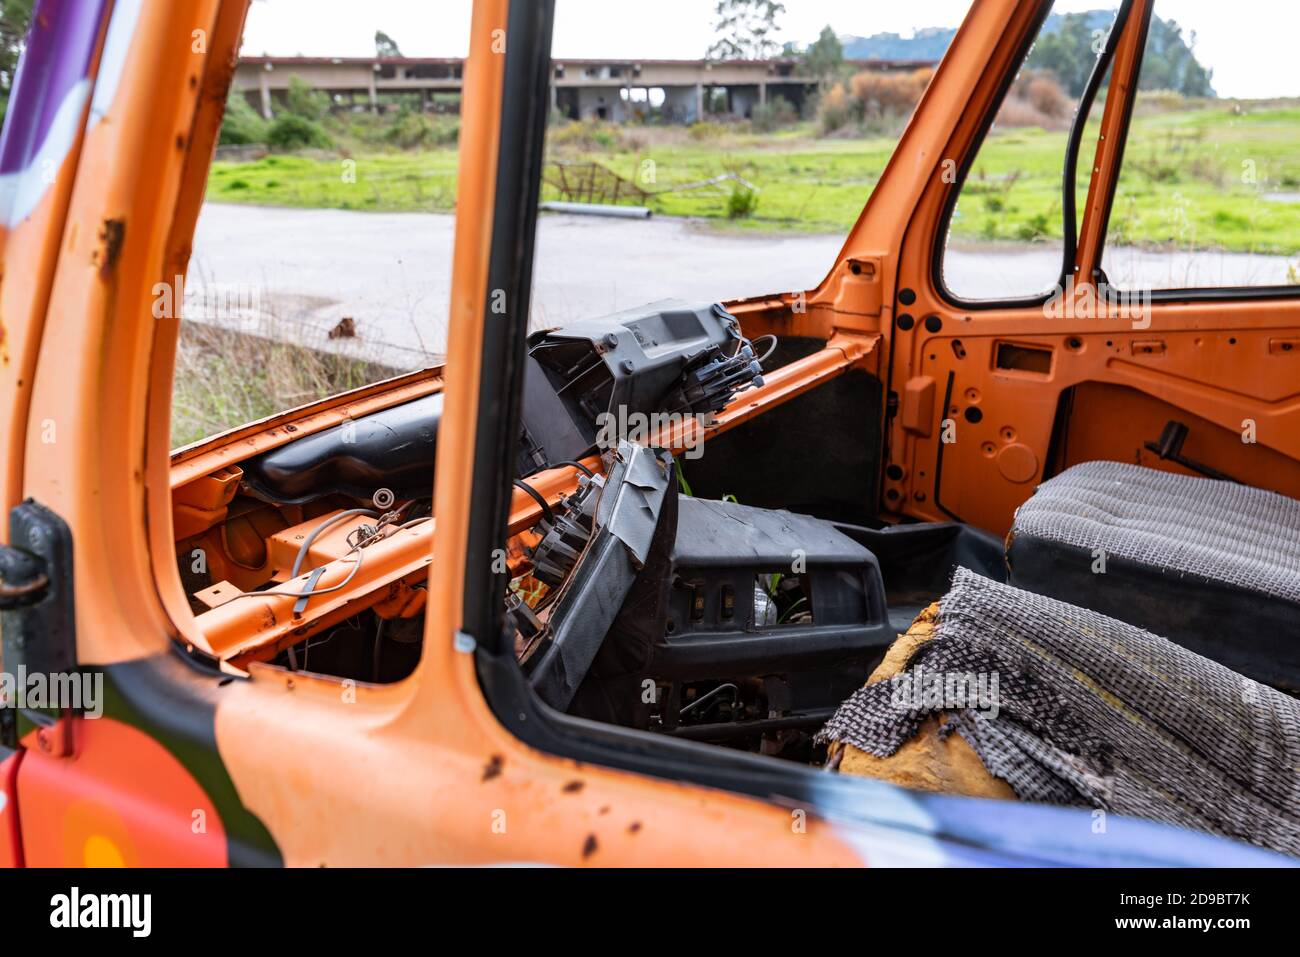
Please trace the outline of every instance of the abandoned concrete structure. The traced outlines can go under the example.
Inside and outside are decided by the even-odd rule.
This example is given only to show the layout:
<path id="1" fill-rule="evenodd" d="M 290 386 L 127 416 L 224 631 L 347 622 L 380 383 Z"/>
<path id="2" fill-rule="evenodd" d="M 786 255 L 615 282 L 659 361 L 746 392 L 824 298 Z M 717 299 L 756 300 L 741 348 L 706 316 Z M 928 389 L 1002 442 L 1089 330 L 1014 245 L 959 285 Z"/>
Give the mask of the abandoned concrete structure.
<path id="1" fill-rule="evenodd" d="M 615 122 L 654 117 L 670 122 L 691 123 L 708 114 L 748 118 L 754 107 L 779 96 L 798 110 L 818 81 L 802 71 L 797 58 L 781 58 L 755 61 L 566 59 L 553 61 L 552 101 L 556 110 L 573 119 L 599 118 Z M 416 95 L 428 106 L 437 94 L 459 94 L 462 85 L 463 61 L 458 58 L 368 58 L 244 57 L 238 63 L 234 86 L 269 118 L 275 101 L 287 92 L 292 76 L 346 105 L 380 108 L 396 94 Z M 905 71 L 934 65 L 929 61 L 850 60 L 850 66 L 863 71 Z"/>

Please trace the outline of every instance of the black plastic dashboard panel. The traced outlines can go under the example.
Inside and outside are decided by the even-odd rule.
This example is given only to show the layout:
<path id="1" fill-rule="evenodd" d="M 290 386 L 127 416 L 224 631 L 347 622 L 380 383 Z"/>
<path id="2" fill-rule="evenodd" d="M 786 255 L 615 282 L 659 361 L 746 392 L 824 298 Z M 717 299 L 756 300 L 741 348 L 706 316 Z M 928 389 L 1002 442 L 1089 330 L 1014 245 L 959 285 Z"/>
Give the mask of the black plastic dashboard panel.
<path id="1" fill-rule="evenodd" d="M 356 419 L 279 447 L 242 463 L 245 486 L 258 496 L 282 504 L 301 504 L 339 493 L 370 501 L 380 489 L 389 489 L 397 499 L 430 497 L 433 486 L 436 443 L 443 406 L 443 394 L 437 393 Z"/>

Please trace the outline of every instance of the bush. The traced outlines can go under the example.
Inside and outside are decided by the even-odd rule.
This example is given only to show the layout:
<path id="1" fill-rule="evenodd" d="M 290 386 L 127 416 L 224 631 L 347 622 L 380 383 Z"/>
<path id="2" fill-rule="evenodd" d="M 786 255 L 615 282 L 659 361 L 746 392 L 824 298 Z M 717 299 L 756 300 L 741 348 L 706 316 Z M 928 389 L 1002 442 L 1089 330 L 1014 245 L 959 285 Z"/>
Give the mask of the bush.
<path id="1" fill-rule="evenodd" d="M 1022 72 L 1011 86 L 995 120 L 995 125 L 1001 128 L 1039 127 L 1047 130 L 1067 128 L 1074 105 L 1063 90 L 1053 74 L 1046 71 L 1028 70 Z"/>
<path id="2" fill-rule="evenodd" d="M 309 86 L 297 76 L 291 76 L 285 100 L 285 108 L 287 113 L 315 122 L 321 121 L 330 111 L 331 101 L 328 95 Z"/>
<path id="3" fill-rule="evenodd" d="M 238 145 L 261 144 L 268 142 L 269 124 L 240 93 L 233 92 L 227 101 L 219 138 L 220 145 Z"/>
<path id="4" fill-rule="evenodd" d="M 765 103 L 756 105 L 751 112 L 751 122 L 753 131 L 762 133 L 770 132 L 779 127 L 790 125 L 798 121 L 798 113 L 790 103 L 782 97 L 776 96 Z"/>
<path id="5" fill-rule="evenodd" d="M 423 114 L 401 111 L 384 134 L 385 141 L 404 149 L 408 149 L 456 144 L 460 128 L 458 119 L 441 122 L 435 122 Z"/>
<path id="6" fill-rule="evenodd" d="M 1070 111 L 1072 104 L 1054 77 L 1048 73 L 1034 73 L 1025 78 L 1024 97 L 1037 110 L 1047 116 L 1057 119 L 1066 117 Z"/>
<path id="7" fill-rule="evenodd" d="M 849 88 L 851 96 L 862 104 L 862 115 L 868 117 L 900 117 L 909 115 L 915 108 L 933 76 L 933 69 L 924 68 L 905 73 L 860 72 L 851 78 Z"/>
<path id="8" fill-rule="evenodd" d="M 707 141 L 719 139 L 724 131 L 723 125 L 714 121 L 697 121 L 688 126 L 688 134 L 691 139 L 698 141 Z"/>
<path id="9" fill-rule="evenodd" d="M 758 204 L 758 191 L 739 181 L 733 181 L 730 192 L 727 198 L 727 214 L 730 219 L 746 218 L 753 214 Z"/>
<path id="10" fill-rule="evenodd" d="M 274 148 L 282 150 L 292 150 L 312 147 L 326 148 L 332 145 L 332 140 L 317 123 L 296 115 L 286 115 L 272 122 L 267 135 L 267 143 Z"/>
<path id="11" fill-rule="evenodd" d="M 843 84 L 836 84 L 820 98 L 817 116 L 820 129 L 824 136 L 835 132 L 848 124 L 854 117 L 855 109 Z"/>
<path id="12" fill-rule="evenodd" d="M 620 127 L 595 119 L 565 123 L 548 133 L 548 144 L 555 147 L 567 147 L 580 150 L 618 150 L 623 144 L 623 133 Z"/>

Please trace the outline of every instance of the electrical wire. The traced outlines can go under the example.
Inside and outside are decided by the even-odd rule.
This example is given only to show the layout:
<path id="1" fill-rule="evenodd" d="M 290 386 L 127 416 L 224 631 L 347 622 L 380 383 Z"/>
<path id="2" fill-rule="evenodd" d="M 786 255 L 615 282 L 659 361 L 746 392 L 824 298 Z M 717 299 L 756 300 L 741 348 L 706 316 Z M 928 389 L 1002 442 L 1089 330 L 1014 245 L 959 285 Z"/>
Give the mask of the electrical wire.
<path id="1" fill-rule="evenodd" d="M 374 518 L 380 518 L 378 513 L 370 509 L 356 508 L 334 514 L 316 526 L 303 542 L 299 549 L 294 561 L 289 578 L 297 578 L 300 572 L 302 564 L 306 557 L 311 546 L 318 536 L 330 527 L 348 518 L 358 515 L 363 515 Z"/>
<path id="2" fill-rule="evenodd" d="M 739 689 L 736 684 L 728 682 L 716 687 L 679 710 L 679 717 L 709 701 L 713 700 L 722 692 L 729 690 L 733 693 L 733 703 L 739 700 Z"/>
<path id="3" fill-rule="evenodd" d="M 354 547 L 338 560 L 345 561 L 355 553 L 357 557 L 352 570 L 342 581 L 335 585 L 326 587 L 307 590 L 290 590 L 270 589 L 243 593 L 233 596 L 221 605 L 244 598 L 270 596 L 284 596 L 298 598 L 310 598 L 340 590 L 350 583 L 361 567 L 364 553 L 359 547 Z"/>
<path id="4" fill-rule="evenodd" d="M 587 466 L 575 460 L 563 460 L 551 463 L 550 467 L 571 466 L 580 470 L 585 473 L 588 477 L 594 477 L 594 472 Z"/>
<path id="5" fill-rule="evenodd" d="M 528 484 L 519 479 L 513 479 L 513 485 L 523 490 L 532 497 L 541 508 L 548 523 L 554 524 L 555 520 L 555 516 L 549 504 L 544 497 Z"/>
<path id="6" fill-rule="evenodd" d="M 771 339 L 771 346 L 762 355 L 757 357 L 757 360 L 760 364 L 766 361 L 775 351 L 779 343 L 777 336 L 770 334 L 757 337 L 750 342 L 751 349 L 756 349 L 755 344 L 765 339 Z"/>

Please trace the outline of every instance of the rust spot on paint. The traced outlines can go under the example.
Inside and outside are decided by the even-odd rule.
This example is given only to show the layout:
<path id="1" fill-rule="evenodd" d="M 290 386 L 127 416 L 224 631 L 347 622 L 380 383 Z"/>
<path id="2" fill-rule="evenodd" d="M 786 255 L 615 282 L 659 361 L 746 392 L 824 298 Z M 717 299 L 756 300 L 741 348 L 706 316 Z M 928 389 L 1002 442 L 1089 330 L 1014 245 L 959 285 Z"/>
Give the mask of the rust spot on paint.
<path id="1" fill-rule="evenodd" d="M 565 793 L 576 793 L 581 791 L 585 785 L 583 781 L 579 780 L 573 780 L 568 782 L 563 786 L 562 791 Z"/>
<path id="2" fill-rule="evenodd" d="M 627 831 L 631 834 L 636 834 L 641 830 L 642 826 L 641 822 L 635 821 L 628 825 Z"/>
<path id="3" fill-rule="evenodd" d="M 503 757 L 498 754 L 493 754 L 484 768 L 481 780 L 485 782 L 499 776 L 502 772 L 504 761 Z"/>
<path id="4" fill-rule="evenodd" d="M 589 834 L 586 838 L 582 850 L 582 857 L 585 859 L 590 857 L 598 849 L 598 843 L 595 834 Z"/>
<path id="5" fill-rule="evenodd" d="M 102 278 L 107 278 L 114 268 L 119 258 L 125 234 L 125 219 L 107 219 L 102 223 L 99 234 L 99 243 L 94 252 L 93 262 L 99 271 Z"/>

